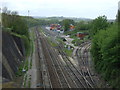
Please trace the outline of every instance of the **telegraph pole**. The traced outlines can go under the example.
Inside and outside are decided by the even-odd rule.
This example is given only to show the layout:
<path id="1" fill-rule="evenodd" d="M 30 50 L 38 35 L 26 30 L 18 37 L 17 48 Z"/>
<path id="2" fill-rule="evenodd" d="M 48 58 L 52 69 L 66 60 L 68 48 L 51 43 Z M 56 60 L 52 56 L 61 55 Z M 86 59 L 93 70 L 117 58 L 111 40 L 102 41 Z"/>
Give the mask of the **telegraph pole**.
<path id="1" fill-rule="evenodd" d="M 30 11 L 28 9 L 28 30 L 29 28 L 29 13 Z"/>

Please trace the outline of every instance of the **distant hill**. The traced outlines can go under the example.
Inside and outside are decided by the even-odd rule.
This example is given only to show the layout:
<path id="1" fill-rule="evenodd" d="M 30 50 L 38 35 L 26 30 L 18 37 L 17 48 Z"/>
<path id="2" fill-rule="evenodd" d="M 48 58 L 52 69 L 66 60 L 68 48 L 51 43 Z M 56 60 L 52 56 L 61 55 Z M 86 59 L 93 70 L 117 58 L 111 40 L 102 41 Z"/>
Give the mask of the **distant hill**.
<path id="1" fill-rule="evenodd" d="M 38 16 L 34 16 L 32 17 L 38 19 L 51 20 L 57 20 L 61 21 L 65 19 L 71 19 L 75 21 L 75 22 L 84 21 L 90 21 L 94 19 L 86 18 L 82 18 L 70 17 L 62 17 L 64 16 L 56 17 L 57 16 L 51 17 L 44 17 Z M 114 19 L 108 19 L 108 22 L 114 22 L 116 20 Z"/>
<path id="2" fill-rule="evenodd" d="M 91 21 L 93 19 L 86 18 L 82 18 L 70 17 L 62 17 L 64 16 L 56 17 L 43 17 L 37 16 L 33 16 L 33 18 L 41 19 L 52 20 L 50 19 L 55 19 L 61 21 L 65 19 L 72 19 L 77 22 L 82 21 Z"/>

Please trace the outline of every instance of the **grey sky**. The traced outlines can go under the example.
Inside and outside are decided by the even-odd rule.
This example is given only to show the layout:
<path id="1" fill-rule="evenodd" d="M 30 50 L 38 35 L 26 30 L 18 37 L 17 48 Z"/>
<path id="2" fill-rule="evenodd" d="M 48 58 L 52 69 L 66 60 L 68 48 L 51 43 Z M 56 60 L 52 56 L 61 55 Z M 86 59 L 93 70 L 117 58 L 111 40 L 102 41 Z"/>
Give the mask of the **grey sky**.
<path id="1" fill-rule="evenodd" d="M 0 3 L 2 3 L 2 7 L 6 6 L 7 7 L 12 11 L 12 10 L 19 11 L 17 12 L 21 15 L 27 15 L 28 10 L 30 10 L 30 15 L 33 16 L 56 16 L 79 17 L 91 18 L 95 18 L 102 15 L 106 15 L 108 18 L 109 19 L 115 19 L 116 17 L 117 12 L 118 8 L 118 1 L 120 0 L 1 0 Z"/>

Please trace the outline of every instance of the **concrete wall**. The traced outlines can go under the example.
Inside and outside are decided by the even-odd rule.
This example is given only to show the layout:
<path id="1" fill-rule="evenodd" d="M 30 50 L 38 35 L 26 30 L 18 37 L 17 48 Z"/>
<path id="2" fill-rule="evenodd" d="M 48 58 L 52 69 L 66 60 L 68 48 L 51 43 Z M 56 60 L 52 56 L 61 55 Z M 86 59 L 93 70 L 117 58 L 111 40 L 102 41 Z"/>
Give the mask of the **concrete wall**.
<path id="1" fill-rule="evenodd" d="M 24 59 L 24 46 L 22 41 L 23 40 L 18 37 L 14 36 L 13 36 L 8 33 L 4 32 L 2 32 L 2 63 L 1 61 L 2 65 L 2 74 L 3 82 L 10 80 L 13 80 L 15 78 L 15 74 L 18 70 L 19 66 L 22 62 Z"/>

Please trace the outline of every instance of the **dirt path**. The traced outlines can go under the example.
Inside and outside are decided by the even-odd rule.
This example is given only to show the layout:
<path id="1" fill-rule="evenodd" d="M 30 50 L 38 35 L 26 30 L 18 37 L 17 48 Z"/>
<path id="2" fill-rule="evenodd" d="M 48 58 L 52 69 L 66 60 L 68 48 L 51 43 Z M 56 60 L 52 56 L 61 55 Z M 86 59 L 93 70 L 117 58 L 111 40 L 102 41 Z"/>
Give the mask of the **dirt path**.
<path id="1" fill-rule="evenodd" d="M 39 64 L 39 63 L 37 51 L 37 45 L 35 40 L 33 40 L 35 50 L 33 50 L 33 52 L 31 56 L 29 56 L 28 61 L 28 70 L 24 76 L 23 85 L 24 88 L 36 88 L 38 76 L 38 69 L 37 71 Z M 31 33 L 32 33 L 32 32 L 31 31 Z M 33 31 L 33 33 L 34 33 L 34 32 Z M 32 40 L 32 39 L 31 38 L 31 40 Z M 31 64 L 32 64 L 32 65 L 31 66 Z"/>

